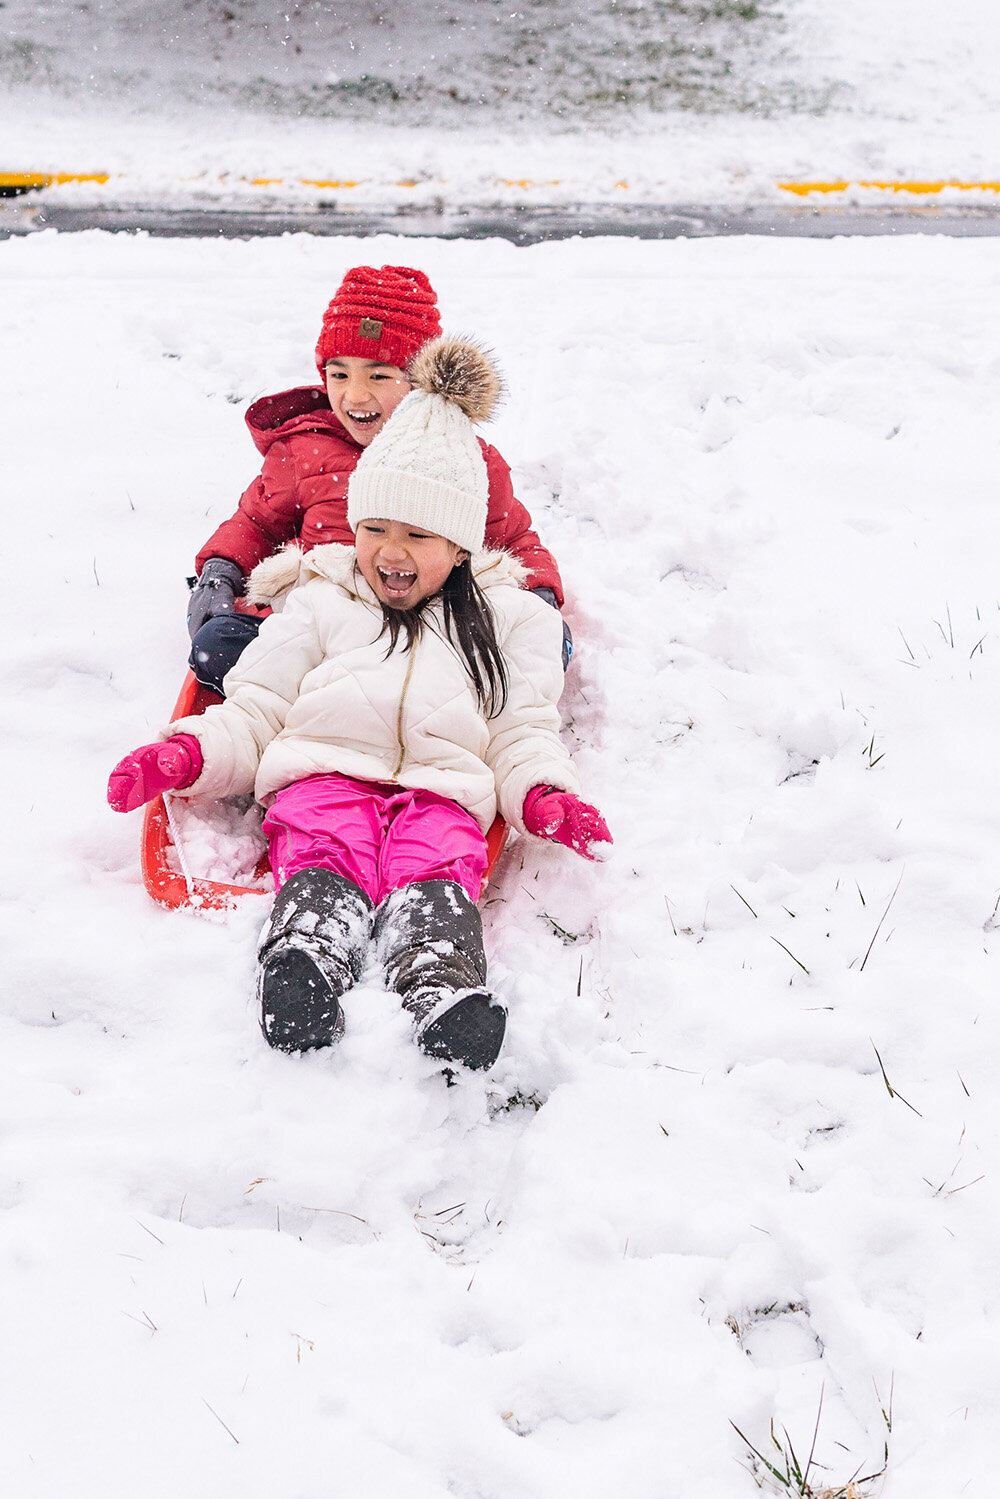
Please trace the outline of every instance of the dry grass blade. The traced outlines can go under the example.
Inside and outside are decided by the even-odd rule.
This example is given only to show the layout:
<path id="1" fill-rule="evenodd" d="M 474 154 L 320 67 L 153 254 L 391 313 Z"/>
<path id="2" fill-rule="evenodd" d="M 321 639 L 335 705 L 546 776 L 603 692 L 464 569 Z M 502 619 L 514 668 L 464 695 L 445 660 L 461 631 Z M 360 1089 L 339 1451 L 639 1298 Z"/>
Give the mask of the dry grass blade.
<path id="1" fill-rule="evenodd" d="M 775 942 L 802 970 L 808 976 L 810 971 L 780 940 L 772 936 L 771 940 Z"/>
<path id="2" fill-rule="evenodd" d="M 135 1222 L 158 1243 L 162 1246 L 164 1242 L 155 1232 L 146 1225 L 142 1223 L 140 1219 L 134 1217 L 133 1220 Z"/>
<path id="3" fill-rule="evenodd" d="M 903 874 L 901 873 L 893 892 L 880 919 L 861 963 L 859 971 L 863 971 L 882 927 L 902 882 Z"/>
<path id="4" fill-rule="evenodd" d="M 896 1098 L 919 1117 L 923 1117 L 921 1113 L 893 1087 L 889 1080 L 883 1063 L 877 1048 L 872 1039 L 872 1044 L 883 1079 L 890 1098 Z"/>
<path id="5" fill-rule="evenodd" d="M 238 1439 L 226 1423 L 211 1406 L 207 1400 L 202 1397 L 203 1402 L 206 1407 L 237 1445 L 240 1444 Z"/>
<path id="6" fill-rule="evenodd" d="M 757 919 L 757 913 L 750 904 L 734 885 L 730 884 L 730 887 L 740 900 L 747 908 L 755 919 Z"/>

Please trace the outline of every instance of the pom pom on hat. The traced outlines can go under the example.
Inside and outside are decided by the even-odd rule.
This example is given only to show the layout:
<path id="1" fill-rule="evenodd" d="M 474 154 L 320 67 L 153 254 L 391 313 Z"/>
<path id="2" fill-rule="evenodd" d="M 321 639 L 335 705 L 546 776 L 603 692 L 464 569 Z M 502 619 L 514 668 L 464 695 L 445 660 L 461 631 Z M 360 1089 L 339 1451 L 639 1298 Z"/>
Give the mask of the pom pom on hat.
<path id="1" fill-rule="evenodd" d="M 425 342 L 440 335 L 441 324 L 434 290 L 424 272 L 409 267 L 393 266 L 358 266 L 349 271 L 326 309 L 316 351 L 316 364 L 322 376 L 327 360 L 339 357 L 356 357 L 383 362 L 404 368 Z"/>
<path id="2" fill-rule="evenodd" d="M 439 395 L 455 403 L 471 422 L 488 421 L 503 395 L 503 383 L 488 351 L 472 340 L 453 337 L 444 337 L 426 345 L 413 357 L 407 373 L 413 387 L 429 394 Z"/>
<path id="3" fill-rule="evenodd" d="M 481 550 L 485 532 L 489 486 L 485 460 L 471 423 L 486 420 L 495 410 L 503 391 L 502 381 L 488 351 L 472 340 L 447 337 L 424 346 L 407 371 L 414 386 L 362 454 L 349 482 L 347 517 L 353 531 L 365 519 L 398 520 L 443 536 L 470 552 Z"/>

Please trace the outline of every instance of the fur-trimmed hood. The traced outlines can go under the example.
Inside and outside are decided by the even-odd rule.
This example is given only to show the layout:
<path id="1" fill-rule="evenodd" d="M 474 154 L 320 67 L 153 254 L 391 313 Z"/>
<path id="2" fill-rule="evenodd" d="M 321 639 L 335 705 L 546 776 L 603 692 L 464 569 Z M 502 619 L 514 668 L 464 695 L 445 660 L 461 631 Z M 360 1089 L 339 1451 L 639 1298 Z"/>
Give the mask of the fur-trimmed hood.
<path id="1" fill-rule="evenodd" d="M 255 568 L 248 579 L 247 598 L 250 603 L 279 610 L 292 589 L 318 577 L 326 579 L 368 602 L 376 602 L 375 596 L 357 570 L 355 548 L 340 543 L 315 547 L 306 553 L 293 544 L 267 558 Z M 472 557 L 473 574 L 482 589 L 487 591 L 494 587 L 522 587 L 528 576 L 525 566 L 511 554 L 498 551 L 480 551 Z"/>

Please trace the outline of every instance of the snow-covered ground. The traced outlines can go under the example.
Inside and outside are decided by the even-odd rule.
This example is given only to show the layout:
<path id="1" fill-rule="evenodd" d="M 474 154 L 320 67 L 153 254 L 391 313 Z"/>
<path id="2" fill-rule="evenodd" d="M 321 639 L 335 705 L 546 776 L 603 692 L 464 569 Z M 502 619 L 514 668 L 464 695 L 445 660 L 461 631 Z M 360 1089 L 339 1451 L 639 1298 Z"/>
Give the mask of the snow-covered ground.
<path id="1" fill-rule="evenodd" d="M 331 194 L 315 181 L 354 184 L 335 190 L 340 203 L 615 201 L 731 204 L 781 201 L 780 181 L 996 180 L 1000 111 L 1000 10 L 986 0 L 758 0 L 602 0 L 582 9 L 576 0 L 395 0 L 391 6 L 321 0 L 160 0 L 8 0 L 0 9 L 0 172 L 110 174 L 107 185 L 60 188 L 63 199 L 167 198 L 312 201 Z"/>
<path id="2" fill-rule="evenodd" d="M 1000 505 L 1000 245 L 949 240 L 584 242 L 543 246 L 294 239 L 243 244 L 48 233 L 0 245 L 8 576 L 3 695 L 3 995 L 0 1017 L 0 1393 L 3 1490 L 24 1499 L 367 1495 L 375 1499 L 731 1499 L 756 1492 L 737 1427 L 780 1467 L 768 1425 L 805 1460 L 819 1418 L 815 1489 L 882 1470 L 889 1499 L 992 1494 L 1000 1380 L 997 904 L 1000 893 Z M 477 331 L 495 345 L 512 394 L 492 433 L 564 574 L 578 650 L 564 699 L 567 737 L 617 840 L 609 863 L 593 867 L 552 846 L 513 844 L 485 906 L 493 976 L 510 1007 L 509 1042 L 493 1074 L 448 1090 L 416 1051 L 391 1000 L 370 986 L 353 996 L 337 1053 L 293 1059 L 266 1050 L 250 998 L 259 898 L 224 920 L 167 913 L 151 904 L 138 879 L 136 818 L 117 818 L 103 803 L 107 770 L 164 719 L 183 674 L 185 585 L 195 549 L 256 470 L 241 411 L 254 395 L 307 379 L 320 312 L 348 264 L 420 262 L 437 286 L 449 329 Z"/>

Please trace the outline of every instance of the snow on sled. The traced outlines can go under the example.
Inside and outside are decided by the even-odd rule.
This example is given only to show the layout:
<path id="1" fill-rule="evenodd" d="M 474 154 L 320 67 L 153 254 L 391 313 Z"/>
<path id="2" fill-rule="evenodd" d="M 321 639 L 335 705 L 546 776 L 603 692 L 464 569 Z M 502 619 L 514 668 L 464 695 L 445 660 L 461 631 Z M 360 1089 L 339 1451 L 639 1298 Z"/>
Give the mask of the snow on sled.
<path id="1" fill-rule="evenodd" d="M 274 884 L 268 858 L 267 842 L 261 828 L 261 809 L 252 797 L 244 796 L 212 801 L 158 796 L 144 808 L 141 844 L 141 867 L 145 887 L 153 900 L 169 909 L 227 910 L 247 896 L 273 894 Z M 173 720 L 201 713 L 220 700 L 214 692 L 200 685 L 189 670 L 171 716 Z M 498 814 L 487 834 L 488 860 L 484 888 L 506 842 L 508 826 Z"/>

